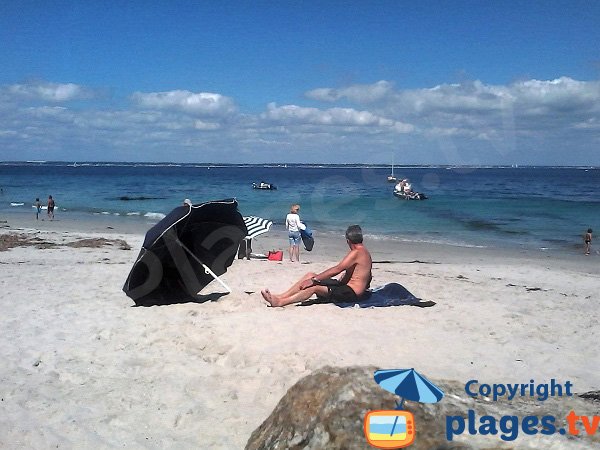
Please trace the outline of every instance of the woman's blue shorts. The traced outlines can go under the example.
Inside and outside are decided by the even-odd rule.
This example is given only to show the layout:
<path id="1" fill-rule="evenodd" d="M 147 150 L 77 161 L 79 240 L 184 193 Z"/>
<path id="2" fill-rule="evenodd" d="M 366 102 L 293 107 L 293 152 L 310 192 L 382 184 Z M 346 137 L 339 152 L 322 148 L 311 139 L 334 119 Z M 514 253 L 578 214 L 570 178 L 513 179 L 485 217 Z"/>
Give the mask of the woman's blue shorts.
<path id="1" fill-rule="evenodd" d="M 289 231 L 288 238 L 289 236 L 289 242 L 290 246 L 299 246 L 301 238 L 301 235 L 299 231 Z"/>

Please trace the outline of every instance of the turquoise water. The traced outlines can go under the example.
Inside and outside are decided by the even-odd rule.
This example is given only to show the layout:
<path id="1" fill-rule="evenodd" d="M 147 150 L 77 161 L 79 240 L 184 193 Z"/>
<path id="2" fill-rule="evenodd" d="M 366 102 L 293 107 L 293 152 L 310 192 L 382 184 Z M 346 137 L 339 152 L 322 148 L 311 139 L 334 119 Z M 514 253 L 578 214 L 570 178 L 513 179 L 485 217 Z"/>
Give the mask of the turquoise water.
<path id="1" fill-rule="evenodd" d="M 241 214 L 271 218 L 280 229 L 292 202 L 301 204 L 300 216 L 317 232 L 339 234 L 350 224 L 358 222 L 372 239 L 396 239 L 410 241 L 438 242 L 468 246 L 544 248 L 574 251 L 581 245 L 581 235 L 588 227 L 600 229 L 600 168 L 467 168 L 421 167 L 395 168 L 396 176 L 411 179 L 414 190 L 427 194 L 430 199 L 423 201 L 404 201 L 392 196 L 393 184 L 387 183 L 388 167 L 314 167 L 291 165 L 286 167 L 185 165 L 82 164 L 52 163 L 0 163 L 0 216 L 33 212 L 31 206 L 38 196 L 44 205 L 49 194 L 54 196 L 57 206 L 57 218 L 68 220 L 106 216 L 147 227 L 189 197 L 194 203 L 232 197 L 237 198 Z M 251 184 L 262 180 L 275 184 L 277 191 L 252 190 Z"/>

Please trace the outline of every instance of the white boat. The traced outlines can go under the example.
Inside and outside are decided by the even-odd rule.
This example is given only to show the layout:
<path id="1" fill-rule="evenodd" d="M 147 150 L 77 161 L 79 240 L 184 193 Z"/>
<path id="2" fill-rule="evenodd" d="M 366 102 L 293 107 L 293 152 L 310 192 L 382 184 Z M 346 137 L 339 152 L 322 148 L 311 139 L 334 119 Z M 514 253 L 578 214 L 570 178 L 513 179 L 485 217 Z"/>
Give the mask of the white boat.
<path id="1" fill-rule="evenodd" d="M 394 157 L 392 156 L 391 174 L 387 176 L 387 181 L 391 183 L 394 182 L 394 183 L 397 182 L 397 178 L 394 175 Z"/>
<path id="2" fill-rule="evenodd" d="M 270 190 L 275 190 L 278 188 L 273 184 L 264 182 L 264 181 L 259 182 L 261 183 L 252 183 L 252 187 L 253 189 Z"/>
<path id="3" fill-rule="evenodd" d="M 424 200 L 428 199 L 428 198 L 425 194 L 417 192 L 412 191 L 409 193 L 405 193 L 397 190 L 393 190 L 393 195 L 401 199 L 406 200 Z"/>

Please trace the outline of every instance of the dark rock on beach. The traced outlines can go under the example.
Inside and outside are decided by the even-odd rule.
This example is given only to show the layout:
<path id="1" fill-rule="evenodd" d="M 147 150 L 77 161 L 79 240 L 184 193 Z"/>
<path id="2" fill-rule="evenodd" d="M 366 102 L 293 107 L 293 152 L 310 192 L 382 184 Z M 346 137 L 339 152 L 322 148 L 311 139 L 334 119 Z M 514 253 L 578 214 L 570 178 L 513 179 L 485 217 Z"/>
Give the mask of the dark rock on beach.
<path id="1" fill-rule="evenodd" d="M 251 435 L 246 446 L 246 450 L 307 449 L 373 449 L 365 440 L 363 430 L 364 415 L 370 410 L 395 410 L 398 398 L 379 387 L 373 380 L 374 367 L 324 367 L 299 381 L 289 389 L 271 414 Z M 431 380 L 446 393 L 444 399 L 436 404 L 424 404 L 406 401 L 403 407 L 415 415 L 416 440 L 409 448 L 413 450 L 494 449 L 528 448 L 547 449 L 585 449 L 600 448 L 600 432 L 588 437 L 579 422 L 579 436 L 565 436 L 558 433 L 548 436 L 540 434 L 526 435 L 521 431 L 513 441 L 506 442 L 501 439 L 502 432 L 499 427 L 496 435 L 471 435 L 466 432 L 449 441 L 446 437 L 446 416 L 460 416 L 466 419 L 468 410 L 475 410 L 476 428 L 481 424 L 477 421 L 486 414 L 499 419 L 505 416 L 517 416 L 521 419 L 529 415 L 540 417 L 550 415 L 556 417 L 556 428 L 566 427 L 565 417 L 573 410 L 579 415 L 598 416 L 598 402 L 577 396 L 556 398 L 552 397 L 543 402 L 530 397 L 520 397 L 511 401 L 503 400 L 496 401 L 486 398 L 473 399 L 465 393 L 463 382 Z"/>
<path id="2" fill-rule="evenodd" d="M 85 247 L 92 248 L 101 248 L 108 245 L 111 246 L 119 246 L 120 249 L 125 250 L 130 250 L 131 248 L 127 242 L 121 239 L 92 238 L 82 239 L 72 242 L 65 244 L 70 247 L 79 248 Z"/>
<path id="3" fill-rule="evenodd" d="M 64 245 L 75 248 L 101 248 L 105 246 L 117 246 L 122 250 L 130 250 L 131 246 L 125 241 L 121 239 L 92 238 L 79 240 L 63 244 L 46 241 L 36 236 L 32 236 L 24 233 L 9 233 L 0 235 L 0 251 L 6 251 L 16 247 L 34 246 L 39 249 L 52 249 Z"/>
<path id="4" fill-rule="evenodd" d="M 37 248 L 42 249 L 55 248 L 57 244 L 43 240 L 38 237 L 22 233 L 9 233 L 0 235 L 0 251 L 6 251 L 15 247 L 34 246 Z"/>

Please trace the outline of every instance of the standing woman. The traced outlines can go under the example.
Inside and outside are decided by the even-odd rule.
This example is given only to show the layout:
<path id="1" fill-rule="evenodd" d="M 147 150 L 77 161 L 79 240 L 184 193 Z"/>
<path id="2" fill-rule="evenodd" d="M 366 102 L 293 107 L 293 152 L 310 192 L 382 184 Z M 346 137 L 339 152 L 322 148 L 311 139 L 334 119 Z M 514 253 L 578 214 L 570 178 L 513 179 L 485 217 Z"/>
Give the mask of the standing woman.
<path id="1" fill-rule="evenodd" d="M 286 217 L 286 227 L 288 231 L 289 243 L 289 256 L 291 262 L 298 261 L 299 263 L 299 250 L 300 246 L 301 236 L 300 232 L 301 224 L 300 218 L 298 214 L 300 207 L 297 203 L 291 206 L 290 213 Z"/>
<path id="2" fill-rule="evenodd" d="M 52 196 L 53 195 L 49 195 L 47 206 L 47 210 L 48 218 L 51 220 L 55 219 L 54 218 L 54 214 L 55 202 Z"/>

